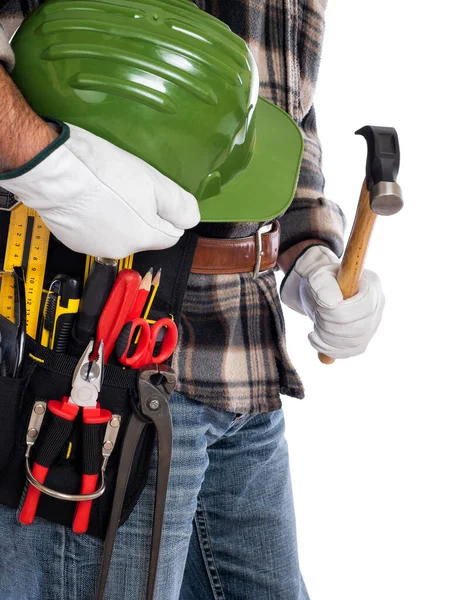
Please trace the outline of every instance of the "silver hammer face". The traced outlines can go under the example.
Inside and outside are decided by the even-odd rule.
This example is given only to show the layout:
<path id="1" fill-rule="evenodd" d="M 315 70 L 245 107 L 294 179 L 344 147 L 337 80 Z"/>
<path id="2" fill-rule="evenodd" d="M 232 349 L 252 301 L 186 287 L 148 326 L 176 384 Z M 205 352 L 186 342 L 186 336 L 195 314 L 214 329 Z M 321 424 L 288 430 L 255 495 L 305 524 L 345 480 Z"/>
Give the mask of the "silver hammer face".
<path id="1" fill-rule="evenodd" d="M 403 205 L 402 191 L 396 180 L 400 164 L 400 151 L 397 132 L 394 128 L 369 126 L 365 126 L 355 133 L 361 135 L 366 139 L 368 146 L 368 151 L 366 169 L 366 177 L 367 187 L 370 193 L 370 205 L 373 212 L 379 215 L 387 216 L 395 214 L 400 211 Z"/>

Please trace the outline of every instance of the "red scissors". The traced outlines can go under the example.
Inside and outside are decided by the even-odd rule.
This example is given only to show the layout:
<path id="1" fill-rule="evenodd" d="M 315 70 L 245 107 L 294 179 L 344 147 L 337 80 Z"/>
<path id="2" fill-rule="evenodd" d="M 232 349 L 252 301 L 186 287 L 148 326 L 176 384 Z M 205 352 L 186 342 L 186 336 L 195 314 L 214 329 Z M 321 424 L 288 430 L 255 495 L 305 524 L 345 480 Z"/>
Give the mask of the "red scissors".
<path id="1" fill-rule="evenodd" d="M 119 273 L 100 317 L 97 328 L 95 349 L 91 358 L 96 358 L 97 350 L 100 340 L 104 340 L 104 359 L 106 364 L 114 349 L 119 360 L 123 365 L 138 368 L 150 364 L 160 364 L 167 360 L 173 353 L 178 340 L 178 330 L 175 322 L 168 318 L 161 318 L 152 327 L 147 320 L 142 318 L 133 318 L 134 314 L 139 314 L 142 309 L 142 301 L 139 297 L 141 278 L 140 274 L 133 270 L 124 269 Z M 130 349 L 135 339 L 135 331 L 141 327 L 141 333 L 131 356 Z M 156 344 L 161 342 L 161 347 L 158 354 L 154 355 Z"/>
<path id="2" fill-rule="evenodd" d="M 163 318 L 150 325 L 149 322 L 142 318 L 138 318 L 128 322 L 123 328 L 117 340 L 115 349 L 118 359 L 123 365 L 137 369 L 149 364 L 160 364 L 166 361 L 173 353 L 177 344 L 178 338 L 178 330 L 176 324 L 169 318 Z M 141 333 L 134 352 L 130 355 L 130 348 L 137 332 L 138 328 L 141 328 Z M 158 353 L 154 354 L 157 342 L 161 342 L 161 347 Z"/>

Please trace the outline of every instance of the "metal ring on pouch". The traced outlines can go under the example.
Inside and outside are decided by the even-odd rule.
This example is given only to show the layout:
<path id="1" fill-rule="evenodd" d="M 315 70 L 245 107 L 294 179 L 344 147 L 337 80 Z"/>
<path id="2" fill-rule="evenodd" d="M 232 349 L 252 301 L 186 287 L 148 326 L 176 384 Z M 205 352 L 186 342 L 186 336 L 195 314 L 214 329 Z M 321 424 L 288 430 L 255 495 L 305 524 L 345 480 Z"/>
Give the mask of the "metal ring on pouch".
<path id="1" fill-rule="evenodd" d="M 47 487 L 40 483 L 31 473 L 28 456 L 26 459 L 26 464 L 25 468 L 28 481 L 41 492 L 56 499 L 79 502 L 77 501 L 83 501 L 94 500 L 100 497 L 104 492 L 106 487 L 104 469 L 101 470 L 101 485 L 97 490 L 89 494 L 80 495 L 74 495 L 62 493 Z"/>

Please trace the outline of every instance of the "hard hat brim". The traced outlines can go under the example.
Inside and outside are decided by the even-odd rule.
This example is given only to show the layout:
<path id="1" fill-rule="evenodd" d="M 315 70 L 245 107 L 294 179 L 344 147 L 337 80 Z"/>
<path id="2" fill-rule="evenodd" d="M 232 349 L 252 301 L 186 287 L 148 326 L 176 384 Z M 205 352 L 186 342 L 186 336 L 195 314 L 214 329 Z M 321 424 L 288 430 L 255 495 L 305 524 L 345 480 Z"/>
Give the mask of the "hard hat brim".
<path id="1" fill-rule="evenodd" d="M 260 96 L 254 114 L 256 121 L 256 141 L 251 160 L 239 175 L 223 187 L 220 194 L 199 201 L 202 222 L 250 222 L 270 220 L 282 214 L 289 206 L 295 194 L 304 146 L 303 137 L 298 127 L 288 114 Z"/>

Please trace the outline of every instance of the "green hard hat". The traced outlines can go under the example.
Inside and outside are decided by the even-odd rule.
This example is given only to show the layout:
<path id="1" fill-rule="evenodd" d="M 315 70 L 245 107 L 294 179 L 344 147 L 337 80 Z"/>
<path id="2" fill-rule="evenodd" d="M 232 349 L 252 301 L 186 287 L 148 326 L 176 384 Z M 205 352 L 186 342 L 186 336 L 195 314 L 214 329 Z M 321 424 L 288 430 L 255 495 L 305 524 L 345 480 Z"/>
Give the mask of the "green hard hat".
<path id="1" fill-rule="evenodd" d="M 258 96 L 259 83 L 256 63 L 245 42 L 220 21 L 201 10 L 188 0 L 49 0 L 25 21 L 12 40 L 17 62 L 12 77 L 36 112 L 79 126 L 109 141 L 149 163 L 194 195 L 198 200 L 203 221 L 264 221 L 279 215 L 289 206 L 295 192 L 303 147 L 301 133 L 292 119 L 282 110 Z"/>

